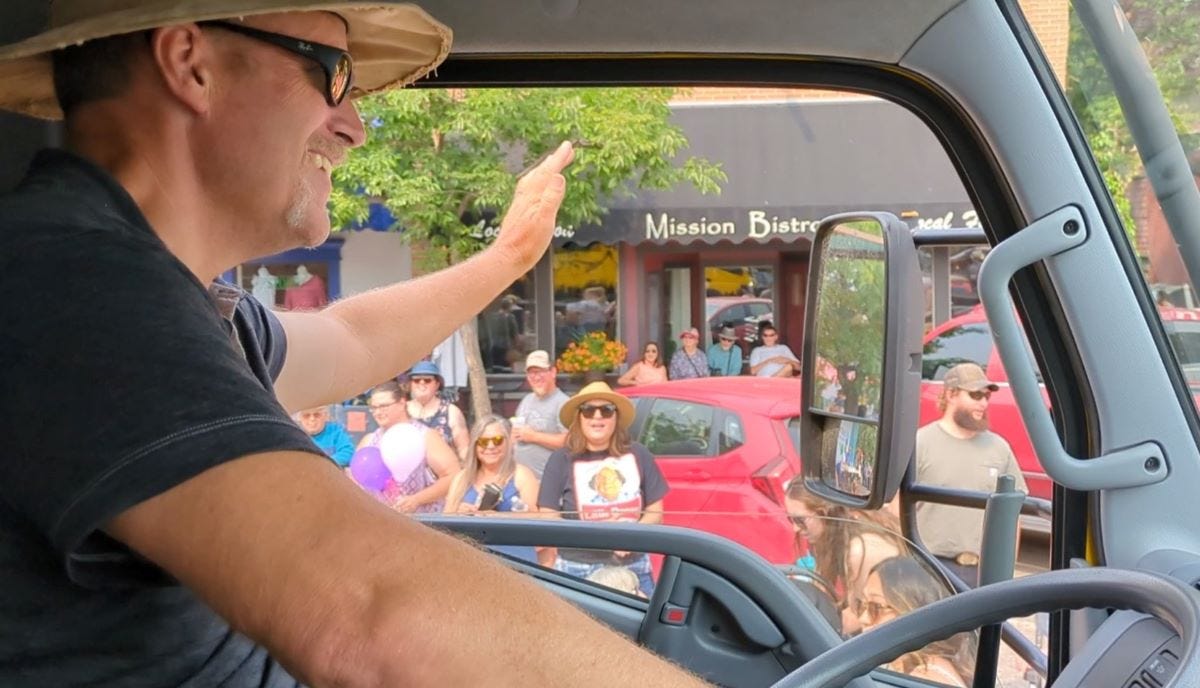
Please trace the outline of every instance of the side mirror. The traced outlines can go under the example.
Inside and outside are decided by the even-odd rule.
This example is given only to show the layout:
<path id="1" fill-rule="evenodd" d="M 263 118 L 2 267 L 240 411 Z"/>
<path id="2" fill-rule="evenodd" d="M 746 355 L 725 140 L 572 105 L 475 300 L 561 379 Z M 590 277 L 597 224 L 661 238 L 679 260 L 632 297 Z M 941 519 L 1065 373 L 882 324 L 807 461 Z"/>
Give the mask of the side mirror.
<path id="1" fill-rule="evenodd" d="M 818 227 L 810 262 L 802 365 L 806 373 L 801 402 L 801 447 L 806 487 L 831 502 L 855 508 L 878 509 L 895 495 L 914 449 L 921 376 L 922 293 L 917 251 L 908 225 L 889 213 L 849 213 L 825 218 Z"/>

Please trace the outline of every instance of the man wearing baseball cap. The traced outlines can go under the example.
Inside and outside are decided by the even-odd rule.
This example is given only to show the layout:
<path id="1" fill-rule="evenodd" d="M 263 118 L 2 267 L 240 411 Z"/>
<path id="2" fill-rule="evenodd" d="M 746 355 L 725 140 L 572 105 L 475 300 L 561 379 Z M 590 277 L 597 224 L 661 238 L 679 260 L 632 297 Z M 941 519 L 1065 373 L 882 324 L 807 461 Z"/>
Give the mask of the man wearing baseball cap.
<path id="1" fill-rule="evenodd" d="M 557 387 L 557 369 L 548 352 L 543 350 L 536 350 L 527 355 L 525 362 L 526 379 L 532 391 L 523 397 L 513 418 L 512 429 L 517 461 L 533 470 L 540 480 L 543 474 L 548 459 L 553 451 L 562 447 L 568 430 L 559 420 L 559 412 L 570 397 Z"/>
<path id="2" fill-rule="evenodd" d="M 573 150 L 566 143 L 519 183 L 498 237 L 487 250 L 443 272 L 342 301 L 319 312 L 278 315 L 216 276 L 255 257 L 324 242 L 331 228 L 326 208 L 333 170 L 367 137 L 354 97 L 414 82 L 435 68 L 448 54 L 452 32 L 415 5 L 393 0 L 55 0 L 46 31 L 0 49 L 0 109 L 63 121 L 64 150 L 42 151 L 15 192 L 0 198 L 0 255 L 10 257 L 0 281 L 7 302 L 0 360 L 8 361 L 0 391 L 8 439 L 21 457 L 0 462 L 0 685 L 248 686 L 345 685 L 539 685 L 549 676 L 568 685 L 691 683 L 685 677 L 470 547 L 390 510 L 350 483 L 287 413 L 344 399 L 407 368 L 537 263 L 551 240 Z"/>
<path id="3" fill-rule="evenodd" d="M 1027 491 L 1026 483 L 1010 447 L 1003 438 L 989 430 L 988 409 L 991 394 L 1000 388 L 988 379 L 983 369 L 975 363 L 962 363 L 951 368 L 943 379 L 943 389 L 938 402 L 943 417 L 918 430 L 916 437 L 916 480 L 919 484 L 993 493 L 999 475 L 1014 476 L 1018 490 Z M 922 502 L 916 506 L 918 532 L 927 549 L 968 584 L 977 586 L 980 544 L 983 527 L 983 510 Z"/>

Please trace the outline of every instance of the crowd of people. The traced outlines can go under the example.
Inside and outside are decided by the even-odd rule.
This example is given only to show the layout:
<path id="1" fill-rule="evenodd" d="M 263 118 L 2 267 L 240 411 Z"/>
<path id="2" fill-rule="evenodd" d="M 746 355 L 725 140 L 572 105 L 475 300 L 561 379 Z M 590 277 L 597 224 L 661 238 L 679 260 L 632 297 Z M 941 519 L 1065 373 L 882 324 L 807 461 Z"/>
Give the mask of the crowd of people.
<path id="1" fill-rule="evenodd" d="M 649 450 L 630 439 L 629 428 L 636 417 L 632 403 L 603 382 L 591 383 L 571 397 L 558 388 L 554 364 L 547 351 L 537 350 L 526 356 L 525 369 L 530 392 L 522 399 L 512 419 L 493 414 L 477 420 L 458 452 L 456 424 L 463 418 L 460 410 L 437 395 L 443 382 L 435 365 L 424 360 L 405 374 L 406 385 L 392 379 L 370 390 L 367 403 L 377 427 L 363 436 L 354 451 L 347 431 L 332 421 L 328 406 L 295 413 L 297 422 L 361 487 L 400 512 L 546 517 L 598 521 L 660 523 L 667 484 Z M 497 547 L 497 551 L 589 579 L 632 594 L 648 597 L 654 589 L 648 553 L 541 547 Z"/>
<path id="2" fill-rule="evenodd" d="M 680 346 L 665 364 L 661 348 L 657 342 L 647 342 L 642 350 L 642 354 L 618 380 L 618 384 L 628 386 L 647 384 L 669 380 L 741 375 L 789 378 L 798 376 L 801 366 L 799 358 L 788 345 L 781 343 L 778 329 L 772 323 L 764 322 L 758 328 L 759 340 L 751 345 L 748 358 L 744 353 L 734 326 L 723 326 L 717 333 L 717 340 L 705 349 L 700 349 L 700 332 L 696 327 L 687 328 L 679 336 Z"/>
<path id="3" fill-rule="evenodd" d="M 410 476 L 393 476 L 375 495 L 400 511 L 659 523 L 663 517 L 663 499 L 669 488 L 649 451 L 628 436 L 635 414 L 633 403 L 603 382 L 593 382 L 571 397 L 558 388 L 555 365 L 547 351 L 531 352 L 524 361 L 528 391 L 511 418 L 491 414 L 478 420 L 467 436 L 465 455 L 454 449 L 454 416 L 437 394 L 443 383 L 435 365 L 419 362 L 406 376 L 409 387 L 392 380 L 371 390 L 367 404 L 379 428 L 363 436 L 357 449 L 384 446 L 389 438 L 420 449 L 422 460 L 405 464 Z M 836 602 L 842 633 L 852 636 L 947 595 L 950 587 L 935 566 L 921 561 L 892 510 L 860 511 L 833 505 L 805 490 L 802 479 L 790 482 L 785 505 L 796 534 L 798 558 L 825 585 Z M 917 470 L 923 482 L 988 489 L 998 473 L 1020 475 L 1006 443 L 986 428 L 986 402 L 996 387 L 976 365 L 963 363 L 946 374 L 941 404 L 945 416 L 922 429 L 917 441 Z M 542 547 L 496 547 L 498 551 L 639 596 L 649 596 L 654 588 L 647 553 Z M 942 565 L 971 585 L 976 584 L 982 512 L 922 503 L 917 512 L 924 545 Z M 969 660 L 975 637 L 964 635 L 899 659 L 893 669 L 962 686 L 971 676 Z M 329 409 L 311 409 L 295 416 L 308 435 L 354 477 L 349 434 L 329 420 Z M 638 360 L 622 377 L 622 385 L 667 379 L 656 343 L 649 343 Z M 783 365 L 770 350 L 763 361 Z M 679 354 L 695 356 L 699 349 L 685 347 Z M 417 401 L 417 390 L 433 395 Z M 685 343 L 696 338 L 684 332 Z M 432 409 L 420 416 L 409 412 Z"/>

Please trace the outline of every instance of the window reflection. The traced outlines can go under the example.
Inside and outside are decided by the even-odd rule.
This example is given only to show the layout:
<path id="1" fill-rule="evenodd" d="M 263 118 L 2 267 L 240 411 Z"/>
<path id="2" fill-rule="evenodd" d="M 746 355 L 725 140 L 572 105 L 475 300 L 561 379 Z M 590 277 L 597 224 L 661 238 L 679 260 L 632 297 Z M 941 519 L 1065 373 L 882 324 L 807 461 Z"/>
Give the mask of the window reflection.
<path id="1" fill-rule="evenodd" d="M 651 453 L 658 457 L 687 456 L 712 456 L 709 439 L 712 432 L 715 408 L 708 405 L 668 399 L 655 400 L 651 413 L 647 417 L 641 441 Z"/>
<path id="2" fill-rule="evenodd" d="M 923 274 L 923 287 L 925 302 L 924 316 L 927 332 L 949 318 L 960 316 L 979 306 L 978 277 L 981 266 L 991 248 L 985 245 L 945 248 L 920 248 L 918 255 Z M 937 284 L 939 274 L 948 276 L 948 284 Z M 937 299 L 943 299 L 943 309 L 939 311 L 936 305 Z"/>
<path id="3" fill-rule="evenodd" d="M 535 314 L 536 308 L 532 271 L 513 284 L 486 308 L 477 320 L 479 346 L 485 370 L 490 373 L 504 373 L 521 372 L 525 355 L 536 348 L 537 339 Z"/>
<path id="4" fill-rule="evenodd" d="M 554 311 L 556 356 L 561 354 L 569 344 L 592 332 L 604 332 L 611 340 L 616 338 L 618 259 L 616 247 L 596 244 L 588 247 L 567 247 L 556 249 L 553 256 Z"/>
<path id="5" fill-rule="evenodd" d="M 709 266 L 704 269 L 705 289 L 705 324 L 706 332 L 702 335 L 709 344 L 716 344 L 723 328 L 731 328 L 744 356 L 758 343 L 758 327 L 760 323 L 772 321 L 774 317 L 773 297 L 775 276 L 775 268 L 768 266 Z"/>

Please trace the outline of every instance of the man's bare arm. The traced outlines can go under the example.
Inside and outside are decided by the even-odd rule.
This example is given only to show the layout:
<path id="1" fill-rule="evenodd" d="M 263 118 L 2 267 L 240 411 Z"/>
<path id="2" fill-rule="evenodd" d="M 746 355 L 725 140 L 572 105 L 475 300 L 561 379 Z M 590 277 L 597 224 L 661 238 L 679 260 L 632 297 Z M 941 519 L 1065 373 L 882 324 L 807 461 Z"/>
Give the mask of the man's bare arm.
<path id="1" fill-rule="evenodd" d="M 566 183 L 560 172 L 572 159 L 573 151 L 566 143 L 533 172 L 519 180 L 514 198 L 495 243 L 477 255 L 438 272 L 342 300 L 317 313 L 279 313 L 288 341 L 288 354 L 275 388 L 279 398 L 289 412 L 324 404 L 339 402 L 405 370 L 485 308 L 501 292 L 533 267 L 549 246 Z"/>
<path id="2" fill-rule="evenodd" d="M 596 686 L 625 685 L 699 686 L 703 684 L 630 643 L 472 547 L 396 513 L 367 496 L 330 464 L 299 453 L 272 453 L 248 457 L 218 466 L 119 515 L 106 530 L 163 568 L 193 590 L 236 628 L 264 645 L 294 676 L 310 685 L 501 686 L 558 685 Z"/>
<path id="3" fill-rule="evenodd" d="M 519 440 L 539 445 L 550 450 L 555 450 L 563 447 L 567 436 L 567 432 L 555 433 L 549 433 L 535 430 L 527 426 L 520 427 Z"/>

